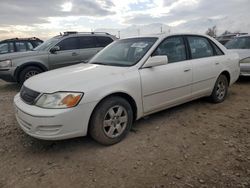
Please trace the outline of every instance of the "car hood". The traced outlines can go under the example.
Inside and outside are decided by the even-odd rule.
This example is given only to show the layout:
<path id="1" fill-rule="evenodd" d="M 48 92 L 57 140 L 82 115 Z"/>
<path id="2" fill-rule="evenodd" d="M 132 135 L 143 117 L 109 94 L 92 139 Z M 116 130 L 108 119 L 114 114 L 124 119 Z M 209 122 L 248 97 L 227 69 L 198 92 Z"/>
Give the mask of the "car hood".
<path id="1" fill-rule="evenodd" d="M 93 88 L 98 87 L 102 87 L 109 82 L 122 77 L 125 75 L 129 68 L 130 67 L 122 67 L 110 66 L 91 64 L 87 64 L 81 63 L 76 65 L 75 65 L 50 71 L 34 76 L 27 80 L 24 84 L 27 87 L 35 91 L 43 93 L 53 93 L 59 91 L 74 91 L 85 92 Z"/>
<path id="2" fill-rule="evenodd" d="M 9 53 L 1 55 L 0 56 L 0 61 L 3 60 L 9 59 L 13 59 L 25 57 L 36 56 L 36 55 L 42 53 L 39 51 L 28 51 L 24 52 L 19 52 Z"/>
<path id="3" fill-rule="evenodd" d="M 239 53 L 238 54 L 240 58 L 241 59 L 239 60 L 244 59 L 248 57 L 250 57 L 250 49 L 228 49 L 228 51 L 233 52 Z"/>

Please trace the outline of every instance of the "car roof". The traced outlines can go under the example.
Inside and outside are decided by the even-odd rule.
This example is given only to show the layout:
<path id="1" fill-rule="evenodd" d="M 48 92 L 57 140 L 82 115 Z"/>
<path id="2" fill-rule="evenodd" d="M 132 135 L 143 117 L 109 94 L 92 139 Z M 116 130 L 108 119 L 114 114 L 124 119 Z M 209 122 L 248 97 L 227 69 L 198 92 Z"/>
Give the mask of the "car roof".
<path id="1" fill-rule="evenodd" d="M 15 38 L 7 39 L 0 41 L 1 42 L 16 41 L 42 41 L 42 40 L 36 37 L 31 37 L 29 38 Z"/>
<path id="2" fill-rule="evenodd" d="M 207 35 L 202 34 L 190 33 L 175 33 L 171 34 L 159 33 L 160 34 L 155 34 L 143 35 L 131 37 L 127 37 L 130 38 L 142 38 L 149 37 L 153 37 L 161 39 L 172 36 L 178 36 L 183 35 L 181 36 L 186 35 L 199 36 L 203 37 L 212 38 Z"/>
<path id="3" fill-rule="evenodd" d="M 236 38 L 246 37 L 250 37 L 250 35 L 248 34 L 244 35 L 236 36 Z"/>

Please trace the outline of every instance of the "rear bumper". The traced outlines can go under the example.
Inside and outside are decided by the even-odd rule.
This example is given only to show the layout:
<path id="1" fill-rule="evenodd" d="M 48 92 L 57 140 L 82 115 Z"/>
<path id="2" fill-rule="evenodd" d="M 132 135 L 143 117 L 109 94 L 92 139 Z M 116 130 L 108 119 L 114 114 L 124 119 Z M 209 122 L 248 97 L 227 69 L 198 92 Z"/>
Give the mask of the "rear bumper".
<path id="1" fill-rule="evenodd" d="M 15 82 L 14 75 L 13 77 L 14 73 L 13 75 L 14 70 L 10 68 L 6 69 L 0 69 L 0 79 L 1 79 L 8 82 Z"/>
<path id="2" fill-rule="evenodd" d="M 243 76 L 250 76 L 250 64 L 244 63 L 246 64 L 241 63 L 243 64 L 240 64 L 240 75 Z"/>

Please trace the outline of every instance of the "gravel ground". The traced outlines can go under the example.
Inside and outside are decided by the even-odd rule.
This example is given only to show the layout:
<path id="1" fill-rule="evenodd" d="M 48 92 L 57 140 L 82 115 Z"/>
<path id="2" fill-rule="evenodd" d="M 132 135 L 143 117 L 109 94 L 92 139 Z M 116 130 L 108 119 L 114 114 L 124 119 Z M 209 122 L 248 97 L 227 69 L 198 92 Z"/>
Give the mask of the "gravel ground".
<path id="1" fill-rule="evenodd" d="M 107 147 L 101 146 L 88 137 L 78 138 L 62 141 L 43 141 L 34 139 L 23 133 L 18 126 L 14 116 L 13 103 L 13 96 L 18 92 L 19 88 L 16 84 L 11 84 L 0 80 L 0 187 L 82 187 L 86 188 L 97 187 L 130 187 L 154 188 L 161 187 L 184 187 L 188 188 L 197 187 L 250 187 L 250 78 L 242 78 L 231 87 L 226 101 L 220 104 L 212 104 L 203 99 L 194 101 L 147 117 L 136 122 L 132 130 L 125 140 L 115 145 Z"/>

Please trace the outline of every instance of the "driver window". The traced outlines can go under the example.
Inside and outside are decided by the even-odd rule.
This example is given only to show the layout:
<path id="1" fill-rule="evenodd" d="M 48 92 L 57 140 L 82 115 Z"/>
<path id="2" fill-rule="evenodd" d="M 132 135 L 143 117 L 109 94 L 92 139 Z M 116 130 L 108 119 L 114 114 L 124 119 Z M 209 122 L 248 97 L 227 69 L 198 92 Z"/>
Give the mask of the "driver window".
<path id="1" fill-rule="evenodd" d="M 67 38 L 63 40 L 60 42 L 58 43 L 60 44 L 56 45 L 60 47 L 60 51 L 69 50 L 73 50 L 78 49 L 78 41 L 77 39 L 79 38 L 75 37 L 69 37 L 71 38 Z"/>
<path id="2" fill-rule="evenodd" d="M 186 51 L 184 42 L 182 37 L 171 37 L 166 39 L 161 43 L 153 54 L 153 56 L 162 55 L 167 55 L 168 57 L 168 62 L 170 63 L 182 61 L 187 59 L 186 55 Z"/>

